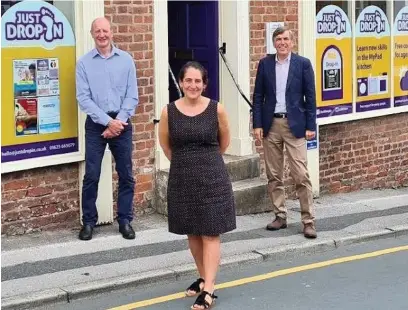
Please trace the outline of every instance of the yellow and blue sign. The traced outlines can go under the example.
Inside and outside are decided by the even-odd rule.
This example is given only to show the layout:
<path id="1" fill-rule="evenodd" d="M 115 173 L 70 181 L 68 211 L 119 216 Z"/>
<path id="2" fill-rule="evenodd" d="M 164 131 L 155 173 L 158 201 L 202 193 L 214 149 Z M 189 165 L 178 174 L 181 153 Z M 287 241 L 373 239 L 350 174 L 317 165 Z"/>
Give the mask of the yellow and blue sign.
<path id="1" fill-rule="evenodd" d="M 355 25 L 356 59 L 356 74 L 357 78 L 355 88 L 357 93 L 356 108 L 356 112 L 362 112 L 381 109 L 390 108 L 390 92 L 391 94 L 390 86 L 391 76 L 390 72 L 391 64 L 391 49 L 390 26 L 386 15 L 378 6 L 368 6 L 362 11 L 358 17 Z"/>
<path id="2" fill-rule="evenodd" d="M 393 30 L 394 38 L 394 107 L 407 106 L 408 104 L 408 6 L 405 6 L 400 10 L 395 19 Z"/>
<path id="3" fill-rule="evenodd" d="M 1 32 L 2 86 L 1 102 L 2 150 L 1 162 L 5 163 L 28 159 L 78 152 L 78 109 L 75 96 L 75 69 L 76 57 L 74 33 L 68 20 L 55 6 L 43 1 L 23 1 L 16 4 L 6 11 L 1 20 L 2 28 Z"/>
<path id="4" fill-rule="evenodd" d="M 352 37 L 351 26 L 348 18 L 344 11 L 339 7 L 334 5 L 328 5 L 321 9 L 316 16 L 316 68 L 317 83 L 316 87 L 317 93 L 317 118 L 348 114 L 353 112 L 351 83 L 348 82 L 352 80 L 352 46 Z"/>

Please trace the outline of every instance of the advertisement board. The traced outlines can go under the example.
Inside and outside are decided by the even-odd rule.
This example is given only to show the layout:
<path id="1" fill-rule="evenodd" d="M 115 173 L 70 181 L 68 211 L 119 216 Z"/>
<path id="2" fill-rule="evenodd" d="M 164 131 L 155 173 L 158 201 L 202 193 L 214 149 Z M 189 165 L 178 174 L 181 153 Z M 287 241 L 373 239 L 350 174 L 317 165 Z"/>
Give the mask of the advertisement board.
<path id="1" fill-rule="evenodd" d="M 408 6 L 405 6 L 400 10 L 396 16 L 393 28 L 394 42 L 394 107 L 408 106 Z"/>
<path id="2" fill-rule="evenodd" d="M 334 5 L 328 5 L 321 9 L 316 16 L 316 86 L 317 118 L 348 114 L 353 112 L 352 83 L 349 82 L 352 80 L 352 32 L 350 23 L 348 18 L 344 11 L 339 7 Z"/>
<path id="3" fill-rule="evenodd" d="M 9 163 L 27 160 L 36 160 L 56 155 L 79 153 L 78 132 L 78 109 L 75 94 L 75 67 L 76 59 L 75 40 L 72 28 L 66 17 L 55 7 L 47 2 L 39 1 L 22 1 L 9 8 L 2 17 L 1 41 L 2 45 L 1 49 L 2 64 L 1 68 L 2 80 L 1 109 L 2 133 L 2 168 Z"/>
<path id="4" fill-rule="evenodd" d="M 356 21 L 355 27 L 356 71 L 356 82 L 355 87 L 357 99 L 356 100 L 356 113 L 382 109 L 386 109 L 391 107 L 391 89 L 390 85 L 391 79 L 391 43 L 389 22 L 385 13 L 378 6 L 367 6 L 359 15 Z"/>

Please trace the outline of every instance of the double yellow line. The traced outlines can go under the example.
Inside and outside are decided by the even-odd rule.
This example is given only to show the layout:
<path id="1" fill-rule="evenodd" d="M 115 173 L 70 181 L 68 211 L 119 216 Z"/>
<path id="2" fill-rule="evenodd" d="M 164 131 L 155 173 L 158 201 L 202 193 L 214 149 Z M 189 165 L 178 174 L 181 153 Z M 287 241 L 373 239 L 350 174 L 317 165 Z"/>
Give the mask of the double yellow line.
<path id="1" fill-rule="evenodd" d="M 362 254 L 338 258 L 320 262 L 280 270 L 268 273 L 236 280 L 219 284 L 215 286 L 216 290 L 228 288 L 266 280 L 281 276 L 329 266 L 354 261 L 370 258 L 377 257 L 379 256 L 408 250 L 408 245 L 396 247 Z M 166 302 L 178 299 L 184 298 L 185 296 L 184 292 L 183 292 L 141 301 L 108 309 L 111 310 L 129 310 Z"/>

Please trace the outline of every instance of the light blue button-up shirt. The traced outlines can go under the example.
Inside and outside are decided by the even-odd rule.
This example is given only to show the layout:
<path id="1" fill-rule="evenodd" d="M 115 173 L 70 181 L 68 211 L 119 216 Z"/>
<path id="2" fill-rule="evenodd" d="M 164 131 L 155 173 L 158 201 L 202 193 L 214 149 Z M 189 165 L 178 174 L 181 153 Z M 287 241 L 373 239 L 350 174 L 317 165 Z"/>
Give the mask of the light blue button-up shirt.
<path id="1" fill-rule="evenodd" d="M 276 76 L 276 99 L 277 101 L 275 109 L 275 113 L 286 113 L 286 90 L 290 61 L 291 54 L 289 54 L 287 58 L 282 61 L 278 59 L 278 55 L 276 55 L 276 64 L 275 68 Z"/>
<path id="2" fill-rule="evenodd" d="M 81 110 L 91 117 L 94 122 L 106 126 L 113 119 L 106 113 L 113 112 L 118 112 L 116 119 L 126 122 L 134 113 L 138 102 L 138 94 L 135 63 L 129 54 L 113 46 L 111 55 L 106 58 L 100 54 L 96 48 L 87 53 L 78 60 L 76 68 L 76 93 L 78 102 Z"/>

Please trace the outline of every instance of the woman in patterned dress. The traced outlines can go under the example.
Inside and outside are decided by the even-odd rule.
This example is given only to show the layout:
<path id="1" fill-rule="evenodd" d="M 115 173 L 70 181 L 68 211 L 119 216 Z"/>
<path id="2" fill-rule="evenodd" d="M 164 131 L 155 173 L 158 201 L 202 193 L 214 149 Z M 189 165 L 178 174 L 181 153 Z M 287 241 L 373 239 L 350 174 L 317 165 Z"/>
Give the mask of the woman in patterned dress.
<path id="1" fill-rule="evenodd" d="M 214 289 L 216 275 L 220 261 L 220 235 L 236 228 L 235 206 L 231 182 L 222 155 L 226 150 L 230 142 L 230 135 L 228 122 L 225 110 L 221 104 L 201 95 L 208 84 L 208 76 L 206 70 L 198 62 L 188 62 L 181 70 L 179 76 L 179 83 L 185 97 L 169 104 L 163 109 L 159 125 L 159 136 L 160 144 L 166 156 L 170 161 L 170 169 L 167 196 L 169 232 L 187 235 L 190 250 L 195 261 L 200 276 L 186 291 L 187 296 L 198 296 L 191 309 L 210 309 L 215 300 Z"/>

